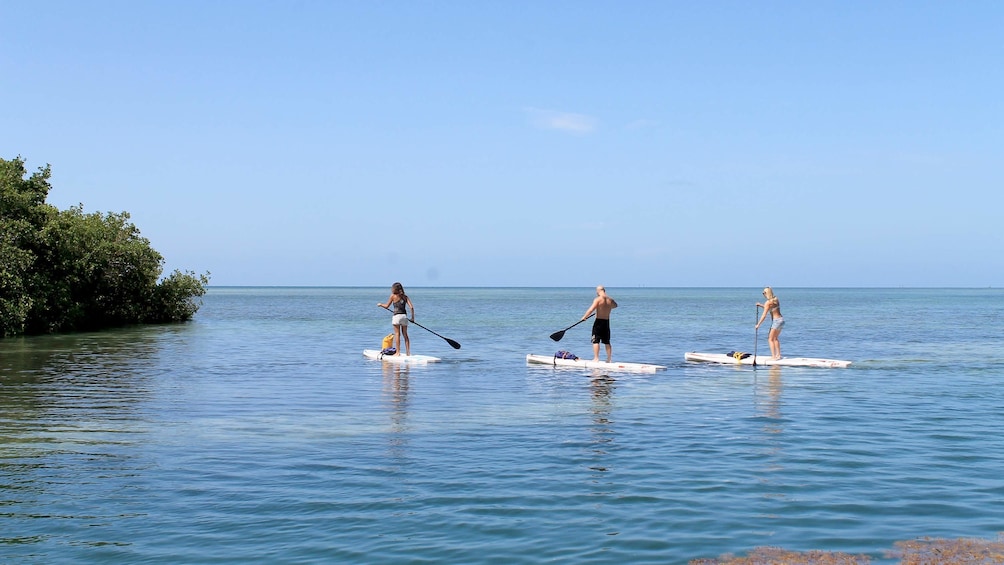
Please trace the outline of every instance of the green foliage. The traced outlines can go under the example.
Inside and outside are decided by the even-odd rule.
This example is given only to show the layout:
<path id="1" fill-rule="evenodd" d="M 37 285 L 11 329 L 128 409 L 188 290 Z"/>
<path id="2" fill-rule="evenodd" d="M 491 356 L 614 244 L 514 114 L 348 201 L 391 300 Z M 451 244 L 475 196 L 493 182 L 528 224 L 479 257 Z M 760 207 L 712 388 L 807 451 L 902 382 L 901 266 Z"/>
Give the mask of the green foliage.
<path id="1" fill-rule="evenodd" d="M 155 290 L 153 298 L 153 306 L 149 322 L 176 322 L 191 319 L 200 306 L 196 299 L 204 295 L 209 281 L 208 274 L 196 276 L 194 272 L 182 272 L 176 269 L 172 274 L 162 280 Z"/>
<path id="2" fill-rule="evenodd" d="M 0 159 L 0 336 L 90 330 L 130 324 L 186 321 L 192 318 L 200 305 L 197 299 L 205 294 L 209 276 L 177 271 L 160 281 L 164 259 L 131 222 L 128 213 L 85 213 L 81 205 L 60 211 L 44 202 L 49 190 L 50 168 L 46 166 L 25 180 L 24 160 L 17 158 L 11 161 Z"/>
<path id="3" fill-rule="evenodd" d="M 0 220 L 0 337 L 23 333 L 28 314 L 33 304 L 26 282 L 34 259 L 31 253 L 10 243 L 17 228 L 8 226 L 6 221 Z"/>
<path id="4" fill-rule="evenodd" d="M 55 209 L 44 203 L 49 191 L 50 168 L 46 166 L 25 180 L 24 161 L 19 158 L 9 161 L 0 158 L 0 336 L 16 335 L 23 333 L 34 303 L 30 282 L 33 277 L 32 270 L 36 261 L 35 249 L 39 232 Z"/>

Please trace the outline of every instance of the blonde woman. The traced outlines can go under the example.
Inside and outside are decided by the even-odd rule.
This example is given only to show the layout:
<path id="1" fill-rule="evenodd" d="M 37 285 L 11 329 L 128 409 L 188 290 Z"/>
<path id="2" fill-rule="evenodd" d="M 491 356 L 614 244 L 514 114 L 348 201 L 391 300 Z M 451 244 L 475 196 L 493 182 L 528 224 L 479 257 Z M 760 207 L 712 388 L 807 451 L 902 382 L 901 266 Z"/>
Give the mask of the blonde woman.
<path id="1" fill-rule="evenodd" d="M 771 287 L 768 286 L 763 289 L 762 293 L 765 299 L 763 304 L 757 303 L 757 307 L 763 307 L 764 311 L 755 327 L 757 330 L 765 320 L 768 313 L 770 313 L 772 321 L 769 333 L 768 340 L 773 360 L 781 359 L 781 352 L 779 340 L 779 335 L 784 327 L 784 320 L 779 307 L 779 300 L 774 293 Z"/>
<path id="2" fill-rule="evenodd" d="M 410 340 L 408 334 L 408 308 L 412 309 L 410 319 L 414 323 L 415 313 L 415 309 L 410 299 L 405 293 L 403 286 L 400 282 L 394 282 L 391 288 L 391 295 L 386 303 L 377 303 L 379 307 L 391 310 L 393 315 L 392 320 L 397 351 L 394 355 L 401 355 L 402 351 L 401 344 L 402 336 L 404 341 L 404 346 L 405 355 L 410 355 Z"/>

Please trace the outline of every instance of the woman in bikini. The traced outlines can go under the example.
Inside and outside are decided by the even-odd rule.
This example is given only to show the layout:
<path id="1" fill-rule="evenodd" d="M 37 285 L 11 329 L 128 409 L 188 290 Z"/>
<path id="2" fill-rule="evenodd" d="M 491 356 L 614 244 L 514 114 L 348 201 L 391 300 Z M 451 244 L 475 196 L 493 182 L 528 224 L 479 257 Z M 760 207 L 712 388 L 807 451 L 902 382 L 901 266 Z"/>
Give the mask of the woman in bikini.
<path id="1" fill-rule="evenodd" d="M 765 299 L 763 304 L 757 303 L 757 307 L 763 307 L 764 311 L 755 327 L 757 330 L 765 319 L 769 311 L 772 319 L 768 339 L 771 352 L 773 359 L 781 359 L 781 352 L 779 340 L 779 336 L 784 325 L 784 320 L 781 313 L 778 299 L 770 286 L 764 288 L 762 293 Z"/>
<path id="2" fill-rule="evenodd" d="M 402 336 L 404 341 L 404 349 L 405 355 L 410 355 L 410 340 L 408 334 L 408 308 L 411 309 L 410 319 L 413 323 L 415 316 L 415 309 L 410 299 L 405 293 L 403 286 L 400 282 L 394 282 L 391 288 L 391 295 L 386 303 L 377 303 L 379 307 L 391 310 L 393 314 L 392 323 L 394 330 L 396 349 L 395 355 L 401 355 L 402 351 L 401 344 Z"/>

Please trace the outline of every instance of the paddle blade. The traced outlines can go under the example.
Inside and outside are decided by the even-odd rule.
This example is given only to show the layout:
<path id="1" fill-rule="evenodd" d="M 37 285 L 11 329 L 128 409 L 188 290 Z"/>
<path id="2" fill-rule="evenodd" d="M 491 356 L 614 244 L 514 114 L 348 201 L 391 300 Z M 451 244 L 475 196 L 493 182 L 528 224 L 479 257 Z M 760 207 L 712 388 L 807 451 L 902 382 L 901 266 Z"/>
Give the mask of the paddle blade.
<path id="1" fill-rule="evenodd" d="M 461 348 L 461 344 L 451 339 L 446 339 L 446 340 L 449 345 L 455 349 L 459 349 Z"/>
<path id="2" fill-rule="evenodd" d="M 555 341 L 560 341 L 563 337 L 565 333 L 565 330 L 561 330 L 550 335 L 550 338 Z"/>

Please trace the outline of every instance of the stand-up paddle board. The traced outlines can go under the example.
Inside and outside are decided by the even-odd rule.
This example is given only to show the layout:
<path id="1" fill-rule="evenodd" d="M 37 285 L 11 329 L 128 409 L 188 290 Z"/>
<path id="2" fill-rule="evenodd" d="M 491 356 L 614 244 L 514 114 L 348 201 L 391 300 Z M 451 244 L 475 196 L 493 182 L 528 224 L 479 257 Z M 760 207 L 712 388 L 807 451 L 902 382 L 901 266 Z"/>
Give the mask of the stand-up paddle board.
<path id="1" fill-rule="evenodd" d="M 562 358 L 551 355 L 543 355 L 528 354 L 526 358 L 527 364 L 542 364 L 546 365 L 574 367 L 586 369 L 602 369 L 610 371 L 635 372 L 654 372 L 665 369 L 668 367 L 653 364 L 622 362 L 612 362 L 596 361 L 581 359 L 572 359 Z"/>
<path id="2" fill-rule="evenodd" d="M 386 355 L 378 350 L 363 350 L 363 355 L 367 358 L 402 364 L 423 364 L 441 361 L 441 359 L 436 357 L 425 355 Z"/>
<path id="3" fill-rule="evenodd" d="M 785 357 L 776 360 L 768 356 L 755 356 L 756 365 L 773 366 L 811 367 L 832 368 L 845 368 L 851 365 L 851 361 L 818 358 L 796 357 Z M 739 353 L 721 354 L 709 353 L 687 352 L 685 356 L 685 361 L 731 364 L 753 365 L 754 356 L 747 353 Z"/>

